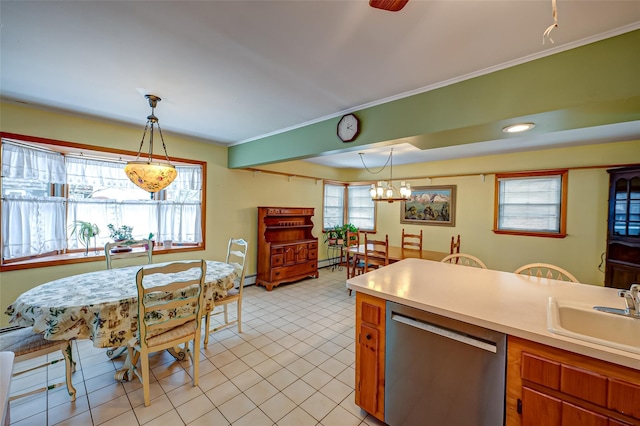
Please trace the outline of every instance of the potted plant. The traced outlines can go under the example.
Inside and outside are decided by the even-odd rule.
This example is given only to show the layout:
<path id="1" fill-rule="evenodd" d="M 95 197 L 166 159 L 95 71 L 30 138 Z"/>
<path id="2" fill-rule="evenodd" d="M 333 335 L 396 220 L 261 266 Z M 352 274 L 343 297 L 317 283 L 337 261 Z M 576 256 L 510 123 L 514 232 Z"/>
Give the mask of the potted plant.
<path id="1" fill-rule="evenodd" d="M 113 252 L 119 252 L 132 251 L 131 247 L 127 247 L 128 243 L 133 240 L 132 231 L 132 227 L 127 225 L 123 225 L 116 228 L 113 224 L 108 224 L 107 226 L 110 232 L 110 238 L 115 242 L 121 243 L 120 246 L 123 246 L 110 250 Z"/>
<path id="2" fill-rule="evenodd" d="M 100 231 L 97 224 L 86 221 L 77 220 L 70 226 L 71 230 L 71 237 L 77 235 L 78 240 L 85 248 L 85 255 L 87 257 L 91 238 L 94 237 L 94 247 L 95 245 L 95 238 L 99 233 Z"/>
<path id="3" fill-rule="evenodd" d="M 335 225 L 334 227 L 326 230 L 324 234 L 324 242 L 329 245 L 333 245 L 342 244 L 341 240 L 344 238 L 343 228 L 342 225 Z"/>
<path id="4" fill-rule="evenodd" d="M 155 245 L 155 241 L 153 239 L 154 235 L 153 233 L 149 233 L 148 238 L 146 238 L 150 241 L 150 245 L 153 247 Z M 148 247 L 145 243 L 145 250 L 148 250 Z"/>

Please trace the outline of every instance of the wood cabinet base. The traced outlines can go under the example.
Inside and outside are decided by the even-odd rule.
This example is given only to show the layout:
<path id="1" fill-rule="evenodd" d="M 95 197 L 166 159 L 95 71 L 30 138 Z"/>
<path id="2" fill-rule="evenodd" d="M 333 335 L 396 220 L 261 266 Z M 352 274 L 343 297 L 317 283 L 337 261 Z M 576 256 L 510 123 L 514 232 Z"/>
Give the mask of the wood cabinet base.
<path id="1" fill-rule="evenodd" d="M 544 425 L 549 426 L 585 426 L 640 425 L 640 371 L 631 369 L 584 356 L 509 336 L 508 345 L 506 409 L 506 426 Z"/>

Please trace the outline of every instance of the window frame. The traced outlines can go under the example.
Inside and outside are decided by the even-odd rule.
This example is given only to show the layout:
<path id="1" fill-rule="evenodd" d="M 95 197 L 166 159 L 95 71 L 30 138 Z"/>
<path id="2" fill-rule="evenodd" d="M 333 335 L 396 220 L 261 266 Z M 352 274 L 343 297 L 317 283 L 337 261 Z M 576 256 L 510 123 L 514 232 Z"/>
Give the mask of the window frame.
<path id="1" fill-rule="evenodd" d="M 567 215 L 568 183 L 568 169 L 554 169 L 556 170 L 535 171 L 506 173 L 499 173 L 495 175 L 494 204 L 494 217 L 493 232 L 498 234 L 542 237 L 549 238 L 565 238 L 567 235 L 566 229 Z M 508 230 L 499 228 L 500 212 L 500 179 L 520 179 L 525 180 L 545 176 L 559 176 L 561 181 L 560 190 L 560 210 L 559 231 L 557 232 L 526 230 Z"/>
<path id="2" fill-rule="evenodd" d="M 344 225 L 345 223 L 349 223 L 349 199 L 348 188 L 351 186 L 364 186 L 369 187 L 371 183 L 355 182 L 349 183 L 337 181 L 325 180 L 323 183 L 323 193 L 322 216 L 322 224 L 323 228 L 321 232 L 325 233 L 329 229 L 324 226 L 325 201 L 326 187 L 327 185 L 338 186 L 342 186 L 343 190 L 342 194 L 343 200 L 343 210 L 342 223 L 339 225 Z M 360 232 L 373 233 L 377 233 L 377 205 L 374 201 L 373 208 L 373 219 L 374 227 L 371 229 L 359 229 Z"/>
<path id="3" fill-rule="evenodd" d="M 0 132 L 0 139 L 9 139 L 38 147 L 44 147 L 66 154 L 80 150 L 87 156 L 95 155 L 105 160 L 114 159 L 129 161 L 135 160 L 137 152 L 65 141 L 6 132 Z M 0 272 L 78 263 L 105 261 L 103 250 L 96 254 L 94 250 L 89 250 L 89 255 L 84 257 L 84 249 L 72 249 L 62 253 L 51 252 L 18 259 L 6 260 L 0 259 Z M 207 163 L 202 161 L 170 156 L 169 160 L 175 165 L 197 165 L 202 167 L 201 216 L 202 242 L 171 247 L 166 249 L 160 244 L 155 244 L 154 254 L 162 254 L 195 251 L 204 251 L 206 247 L 206 197 Z M 62 185 L 65 199 L 68 195 L 68 185 Z M 153 155 L 153 159 L 164 159 L 165 156 Z M 0 224 L 2 218 L 0 210 Z"/>

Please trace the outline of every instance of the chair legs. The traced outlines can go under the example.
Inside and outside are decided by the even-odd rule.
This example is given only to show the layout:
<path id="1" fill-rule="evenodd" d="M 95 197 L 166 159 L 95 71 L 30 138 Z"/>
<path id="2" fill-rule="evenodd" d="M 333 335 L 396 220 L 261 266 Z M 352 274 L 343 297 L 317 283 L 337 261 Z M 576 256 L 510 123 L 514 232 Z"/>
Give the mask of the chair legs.
<path id="1" fill-rule="evenodd" d="M 241 324 L 242 326 L 242 300 L 241 298 L 236 302 L 237 304 L 237 321 L 238 333 L 242 333 Z"/>
<path id="2" fill-rule="evenodd" d="M 212 329 L 210 327 L 210 319 L 214 312 L 207 314 L 204 322 L 205 324 L 204 331 L 205 329 L 205 335 L 203 343 L 205 348 L 207 347 L 209 339 L 209 334 L 213 333 L 234 324 L 237 324 L 238 333 L 242 333 L 242 298 L 238 298 L 235 302 L 237 306 L 237 317 L 234 321 L 229 321 L 228 304 L 233 302 L 226 303 L 222 307 L 224 312 L 219 312 L 214 315 L 220 314 L 220 313 L 224 315 L 224 324 L 218 326 Z"/>
<path id="3" fill-rule="evenodd" d="M 10 398 L 11 401 L 23 397 L 49 390 L 51 390 L 66 384 L 67 390 L 68 393 L 72 402 L 76 400 L 76 390 L 72 383 L 72 375 L 76 370 L 76 364 L 73 360 L 72 353 L 72 346 L 71 341 L 65 341 L 60 343 L 59 347 L 63 355 L 65 364 L 65 382 L 45 386 L 28 392 L 15 395 Z M 62 359 L 58 359 L 45 364 L 41 364 L 36 366 L 13 374 L 14 377 L 45 366 L 52 365 L 58 362 L 62 361 Z"/>

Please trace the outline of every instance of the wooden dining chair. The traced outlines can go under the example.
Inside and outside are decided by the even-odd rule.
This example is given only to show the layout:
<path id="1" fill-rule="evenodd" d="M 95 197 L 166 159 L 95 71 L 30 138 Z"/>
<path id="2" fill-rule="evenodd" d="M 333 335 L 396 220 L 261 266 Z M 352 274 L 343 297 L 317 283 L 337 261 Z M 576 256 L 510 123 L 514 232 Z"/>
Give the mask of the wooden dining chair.
<path id="1" fill-rule="evenodd" d="M 421 252 L 423 247 L 423 232 L 421 229 L 419 234 L 415 234 L 405 233 L 404 227 L 402 230 L 402 249 L 416 250 Z"/>
<path id="2" fill-rule="evenodd" d="M 146 264 L 152 264 L 153 246 L 153 242 L 147 239 L 141 240 L 129 240 L 125 242 L 109 242 L 105 244 L 104 250 L 106 261 L 106 267 L 108 271 L 114 268 L 113 261 L 121 266 L 131 266 L 131 261 L 121 265 L 120 260 L 146 257 Z M 127 351 L 127 346 L 109 348 L 106 352 L 107 356 L 111 359 L 117 359 Z M 134 247 L 138 248 L 142 247 L 145 251 L 133 250 Z"/>
<path id="3" fill-rule="evenodd" d="M 201 325 L 205 307 L 204 301 L 206 266 L 205 260 L 184 262 L 175 262 L 159 267 L 141 268 L 136 275 L 136 281 L 138 296 L 138 328 L 135 341 L 128 346 L 129 355 L 134 373 L 142 381 L 145 406 L 150 406 L 149 354 L 184 344 L 184 349 L 192 358 L 192 378 L 193 386 L 198 386 L 201 331 Z M 160 278 L 161 283 L 155 283 L 151 286 L 145 286 L 145 278 Z M 192 342 L 193 349 L 189 351 L 189 342 Z M 140 369 L 136 366 L 138 359 L 140 360 Z M 193 274 L 193 269 L 197 269 L 197 274 Z"/>
<path id="4" fill-rule="evenodd" d="M 131 240 L 124 242 L 109 242 L 105 244 L 104 251 L 107 265 L 107 269 L 112 269 L 114 260 L 137 258 L 146 257 L 146 264 L 152 264 L 153 248 L 153 242 L 147 239 L 142 239 L 140 240 Z M 134 250 L 133 248 L 143 248 L 143 250 Z M 129 261 L 127 265 L 121 265 L 124 266 L 130 266 Z"/>
<path id="5" fill-rule="evenodd" d="M 226 296 L 214 300 L 214 311 L 206 313 L 205 326 L 206 334 L 204 340 L 204 347 L 208 345 L 209 334 L 231 325 L 237 324 L 238 333 L 242 333 L 242 298 L 246 268 L 246 259 L 248 248 L 248 243 L 243 239 L 237 239 L 231 238 L 228 243 L 226 259 L 226 263 L 234 267 L 236 277 L 233 289 L 229 289 Z M 224 313 L 224 323 L 210 330 L 210 319 L 212 315 L 216 315 Z M 236 319 L 229 322 L 228 309 L 228 304 L 235 302 L 237 309 Z M 216 306 L 223 306 L 222 312 L 215 312 Z"/>
<path id="6" fill-rule="evenodd" d="M 544 263 L 532 263 L 530 264 L 524 265 L 515 270 L 514 273 L 538 277 L 539 278 L 546 278 L 558 280 L 574 282 L 575 283 L 580 283 L 571 273 L 560 267 L 555 265 Z"/>
<path id="7" fill-rule="evenodd" d="M 358 247 L 360 244 L 360 235 L 359 231 L 347 231 L 345 238 L 346 246 L 345 248 L 346 252 L 346 257 L 347 279 L 355 276 L 355 270 L 358 259 L 357 254 L 349 252 L 349 248 L 354 247 Z"/>
<path id="8" fill-rule="evenodd" d="M 43 362 L 31 366 L 13 373 L 12 378 L 18 377 L 26 373 L 64 361 L 65 367 L 65 381 L 54 384 L 45 384 L 41 387 L 28 391 L 13 395 L 9 398 L 11 400 L 54 389 L 66 384 L 67 390 L 72 402 L 76 400 L 76 390 L 72 383 L 72 375 L 75 371 L 76 365 L 72 357 L 72 344 L 70 340 L 64 341 L 48 340 L 44 338 L 43 334 L 34 332 L 32 327 L 18 327 L 0 332 L 0 352 L 5 351 L 14 352 L 16 363 L 33 359 L 39 357 L 57 353 L 62 356 L 51 358 L 46 357 Z"/>
<path id="9" fill-rule="evenodd" d="M 450 252 L 450 254 L 459 253 L 460 253 L 461 243 L 460 236 L 458 233 L 457 237 L 457 241 L 454 236 L 451 237 Z"/>
<path id="10" fill-rule="evenodd" d="M 385 235 L 385 240 L 368 240 L 366 233 L 365 235 L 364 242 L 365 246 L 364 263 L 364 274 L 370 270 L 377 269 L 381 267 L 389 265 L 389 252 L 388 235 Z"/>
<path id="11" fill-rule="evenodd" d="M 482 261 L 476 257 L 472 255 L 460 253 L 455 253 L 447 256 L 440 261 L 443 263 L 448 263 L 457 264 L 465 266 L 477 267 L 478 268 L 487 269 L 486 265 Z"/>

